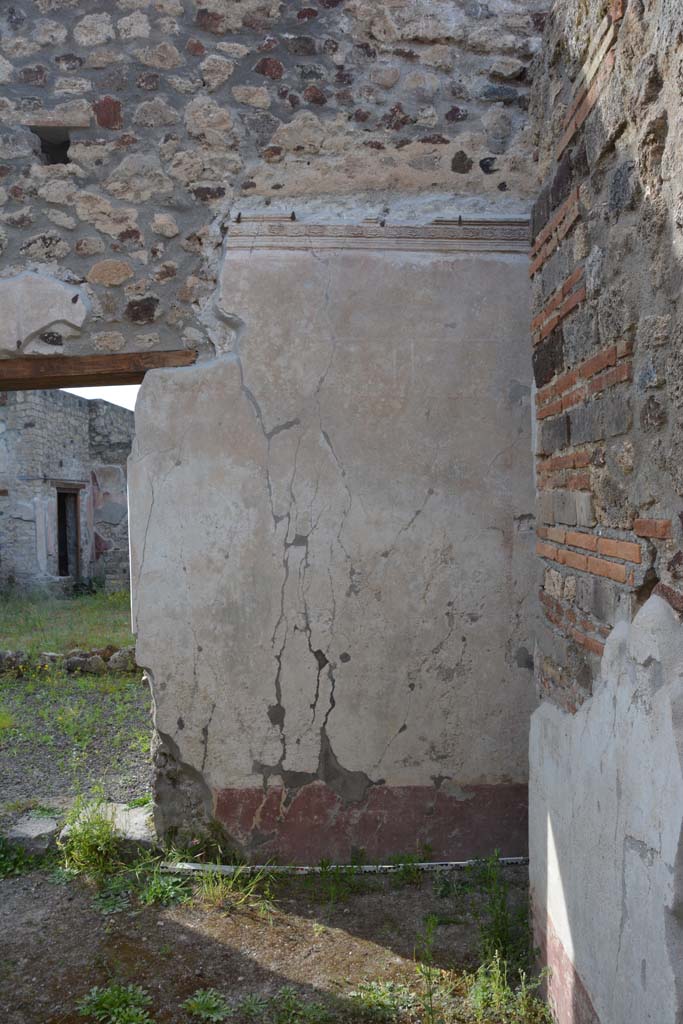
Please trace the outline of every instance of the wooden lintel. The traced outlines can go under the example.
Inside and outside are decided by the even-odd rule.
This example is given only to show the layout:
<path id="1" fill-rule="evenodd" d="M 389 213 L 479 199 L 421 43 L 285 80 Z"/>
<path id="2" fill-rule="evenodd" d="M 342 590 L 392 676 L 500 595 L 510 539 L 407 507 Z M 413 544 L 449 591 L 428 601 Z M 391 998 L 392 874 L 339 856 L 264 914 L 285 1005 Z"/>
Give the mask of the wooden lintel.
<path id="1" fill-rule="evenodd" d="M 32 390 L 129 384 L 139 384 L 149 369 L 180 367 L 191 365 L 196 361 L 197 351 L 193 349 L 173 350 L 79 356 L 43 356 L 0 359 L 0 391 Z"/>

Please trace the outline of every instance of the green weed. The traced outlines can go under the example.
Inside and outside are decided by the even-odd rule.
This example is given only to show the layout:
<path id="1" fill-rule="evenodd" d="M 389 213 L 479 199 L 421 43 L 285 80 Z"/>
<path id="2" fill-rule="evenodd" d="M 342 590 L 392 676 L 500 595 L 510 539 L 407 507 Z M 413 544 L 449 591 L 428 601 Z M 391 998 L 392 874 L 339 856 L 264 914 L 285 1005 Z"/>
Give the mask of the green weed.
<path id="1" fill-rule="evenodd" d="M 69 827 L 67 835 L 62 844 L 64 859 L 64 866 L 68 869 L 95 879 L 100 879 L 121 867 L 121 842 L 111 819 L 104 812 L 101 798 L 89 803 L 79 799 L 68 816 L 67 823 Z"/>
<path id="2" fill-rule="evenodd" d="M 455 912 L 453 916 L 439 916 L 439 923 L 451 923 L 467 918 L 474 920 L 478 927 L 479 955 L 482 963 L 490 963 L 496 954 L 511 967 L 528 972 L 532 950 L 528 905 L 524 902 L 514 905 L 504 871 L 499 859 L 499 852 L 495 851 L 489 858 L 479 860 L 457 875 L 438 874 L 434 880 L 434 893 L 448 902 Z"/>
<path id="3" fill-rule="evenodd" d="M 21 847 L 17 845 L 9 843 L 4 837 L 0 836 L 0 878 L 4 878 L 23 874 L 32 869 L 36 864 L 36 859 L 32 857 Z"/>
<path id="4" fill-rule="evenodd" d="M 334 1024 L 335 1016 L 324 1004 L 317 1002 L 305 1002 L 292 987 L 283 987 L 279 992 L 268 1000 L 267 1014 L 264 1020 L 271 1024 Z"/>
<path id="5" fill-rule="evenodd" d="M 392 885 L 396 887 L 402 887 L 410 885 L 418 886 L 422 880 L 422 873 L 417 865 L 425 859 L 423 855 L 413 855 L 399 854 L 389 858 L 389 864 L 398 866 L 398 870 L 390 875 Z"/>
<path id="6" fill-rule="evenodd" d="M 364 1018 L 380 1022 L 392 1022 L 400 1019 L 401 1015 L 419 1007 L 419 1000 L 407 985 L 390 981 L 371 981 L 359 985 L 354 991 L 350 992 L 348 997 L 352 1005 L 357 1008 Z"/>
<path id="7" fill-rule="evenodd" d="M 438 986 L 439 974 L 438 968 L 434 967 L 433 948 L 435 931 L 437 924 L 437 920 L 432 914 L 425 919 L 425 930 L 418 938 L 415 953 L 417 962 L 416 971 L 424 986 L 423 1008 L 427 1024 L 437 1024 L 435 997 Z"/>
<path id="8" fill-rule="evenodd" d="M 519 972 L 517 984 L 510 981 L 507 963 L 497 954 L 490 961 L 483 963 L 475 973 L 468 978 L 468 1001 L 477 1022 L 491 1022 L 491 1024 L 552 1024 L 552 1017 L 547 1006 L 537 995 L 542 979 L 531 982 L 523 971 Z"/>
<path id="9" fill-rule="evenodd" d="M 113 876 L 104 880 L 94 898 L 95 905 L 104 916 L 109 916 L 130 909 L 131 905 L 132 886 L 129 877 L 125 874 Z"/>
<path id="10" fill-rule="evenodd" d="M 223 1022 L 231 1013 L 229 1005 L 220 992 L 212 988 L 197 991 L 182 1004 L 182 1008 L 191 1016 L 200 1021 L 209 1023 L 216 1022 Z"/>
<path id="11" fill-rule="evenodd" d="M 239 1011 L 243 1017 L 250 1021 L 257 1021 L 261 1022 L 268 1007 L 268 1000 L 255 994 L 249 994 L 243 999 L 239 1005 Z"/>
<path id="12" fill-rule="evenodd" d="M 320 860 L 320 872 L 305 877 L 304 884 L 314 899 L 327 904 L 330 910 L 338 903 L 346 901 L 352 895 L 370 888 L 372 884 L 368 878 L 356 871 L 354 865 L 332 865 L 328 860 Z"/>
<path id="13" fill-rule="evenodd" d="M 146 1009 L 151 1003 L 151 997 L 139 985 L 131 984 L 126 985 L 112 984 L 105 988 L 95 987 L 80 1002 L 77 1007 L 79 1015 L 90 1018 L 100 1024 L 154 1024 Z"/>
<path id="14" fill-rule="evenodd" d="M 137 896 L 140 903 L 145 906 L 156 905 L 167 906 L 190 902 L 193 893 L 187 880 L 177 875 L 163 872 L 158 865 L 155 865 L 150 872 L 140 876 L 138 881 Z"/>
<path id="15" fill-rule="evenodd" d="M 131 809 L 146 807 L 151 806 L 153 802 L 151 794 L 145 794 L 145 795 L 134 799 L 128 802 L 127 807 Z"/>
<path id="16" fill-rule="evenodd" d="M 272 877 L 265 869 L 254 872 L 248 872 L 244 865 L 239 865 L 230 876 L 217 870 L 199 873 L 196 886 L 198 900 L 206 906 L 235 910 L 250 909 L 267 916 L 274 911 L 274 900 L 272 888 Z"/>
<path id="17" fill-rule="evenodd" d="M 16 719 L 10 710 L 4 707 L 0 707 L 0 732 L 8 731 L 16 727 Z"/>

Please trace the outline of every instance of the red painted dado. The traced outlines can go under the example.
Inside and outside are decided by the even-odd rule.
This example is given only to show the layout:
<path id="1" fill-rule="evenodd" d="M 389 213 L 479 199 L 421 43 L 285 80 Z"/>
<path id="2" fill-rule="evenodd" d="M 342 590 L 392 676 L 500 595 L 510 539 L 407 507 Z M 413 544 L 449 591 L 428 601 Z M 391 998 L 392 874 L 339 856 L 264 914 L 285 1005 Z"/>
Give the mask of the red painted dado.
<path id="1" fill-rule="evenodd" d="M 556 932 L 550 917 L 541 918 L 540 912 L 534 912 L 534 941 L 540 952 L 541 965 L 550 969 L 547 985 L 548 1001 L 552 1009 L 557 1024 L 601 1024 L 590 997 L 577 971 Z"/>
<path id="2" fill-rule="evenodd" d="M 347 803 L 323 782 L 313 782 L 289 793 L 282 787 L 219 790 L 215 795 L 215 815 L 235 843 L 254 858 L 276 858 L 282 862 L 315 864 L 323 858 L 337 862 L 349 862 L 354 850 L 363 849 L 369 862 L 377 862 L 400 853 L 418 853 L 427 845 L 430 859 L 457 860 L 487 855 L 498 849 L 503 856 L 521 856 L 527 853 L 527 786 L 519 784 L 465 786 L 455 795 L 435 786 L 372 786 L 363 802 Z"/>

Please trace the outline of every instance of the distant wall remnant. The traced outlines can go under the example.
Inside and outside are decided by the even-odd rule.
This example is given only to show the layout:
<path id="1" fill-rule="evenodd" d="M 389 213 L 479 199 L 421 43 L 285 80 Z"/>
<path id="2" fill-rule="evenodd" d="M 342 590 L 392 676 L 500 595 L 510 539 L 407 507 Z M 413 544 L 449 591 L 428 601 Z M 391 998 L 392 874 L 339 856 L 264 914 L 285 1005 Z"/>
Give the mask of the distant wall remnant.
<path id="1" fill-rule="evenodd" d="M 0 586 L 70 588 L 76 581 L 98 580 L 111 588 L 129 586 L 129 571 L 126 460 L 133 441 L 134 413 L 101 400 L 89 400 L 61 391 L 30 391 L 13 393 L 0 392 Z"/>
<path id="2" fill-rule="evenodd" d="M 536 415 L 537 549 L 545 571 L 540 596 L 543 621 L 537 633 L 536 674 L 544 705 L 533 715 L 531 738 L 531 873 L 538 937 L 553 971 L 551 993 L 560 1024 L 620 1024 L 633 1020 L 671 1024 L 681 1018 L 680 858 L 681 626 L 683 607 L 683 215 L 681 86 L 683 66 L 680 5 L 658 0 L 619 0 L 595 5 L 569 0 L 555 5 L 533 73 L 532 113 L 544 184 L 532 214 L 532 330 Z"/>

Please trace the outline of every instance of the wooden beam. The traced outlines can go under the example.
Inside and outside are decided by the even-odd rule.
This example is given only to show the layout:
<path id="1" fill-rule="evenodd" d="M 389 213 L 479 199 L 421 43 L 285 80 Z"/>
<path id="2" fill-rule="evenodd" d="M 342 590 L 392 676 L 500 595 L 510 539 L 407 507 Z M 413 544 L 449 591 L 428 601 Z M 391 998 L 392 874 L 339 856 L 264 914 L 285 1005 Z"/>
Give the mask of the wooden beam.
<path id="1" fill-rule="evenodd" d="M 43 356 L 0 359 L 0 391 L 52 389 L 67 387 L 103 386 L 140 383 L 149 369 L 189 366 L 196 361 L 197 351 L 193 349 L 176 350 L 79 356 Z"/>

